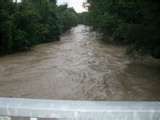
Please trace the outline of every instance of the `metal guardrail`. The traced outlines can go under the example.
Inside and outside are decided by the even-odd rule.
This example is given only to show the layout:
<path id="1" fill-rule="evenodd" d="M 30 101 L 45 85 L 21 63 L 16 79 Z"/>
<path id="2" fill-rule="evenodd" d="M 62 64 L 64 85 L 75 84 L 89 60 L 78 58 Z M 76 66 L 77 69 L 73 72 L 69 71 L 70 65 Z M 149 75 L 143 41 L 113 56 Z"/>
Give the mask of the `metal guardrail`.
<path id="1" fill-rule="evenodd" d="M 41 100 L 27 99 L 5 98 L 0 98 L 0 120 L 160 120 L 160 102 L 113 102 L 93 101 L 70 101 L 48 100 Z"/>

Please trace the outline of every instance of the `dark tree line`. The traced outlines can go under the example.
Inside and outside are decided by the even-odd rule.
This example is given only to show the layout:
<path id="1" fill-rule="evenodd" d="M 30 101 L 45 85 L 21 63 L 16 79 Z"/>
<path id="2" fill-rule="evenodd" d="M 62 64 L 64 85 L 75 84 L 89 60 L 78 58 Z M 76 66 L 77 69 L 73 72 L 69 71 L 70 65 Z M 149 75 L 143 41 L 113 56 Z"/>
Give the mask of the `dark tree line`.
<path id="1" fill-rule="evenodd" d="M 89 19 L 89 15 L 88 12 L 81 12 L 83 13 L 79 13 L 78 16 L 78 23 L 80 24 L 89 25 L 90 23 Z"/>
<path id="2" fill-rule="evenodd" d="M 72 8 L 68 8 L 67 5 L 63 5 L 59 6 L 56 5 L 56 0 L 24 0 L 20 3 L 13 2 L 12 0 L 0 0 L 0 54 L 4 54 L 11 53 L 16 51 L 27 50 L 31 48 L 34 45 L 45 42 L 56 40 L 59 38 L 60 34 L 77 24 L 77 20 L 78 18 L 77 14 Z"/>
<path id="3" fill-rule="evenodd" d="M 108 34 L 110 35 L 114 38 L 113 42 L 120 44 L 124 44 L 129 46 L 128 49 L 128 53 L 134 53 L 147 54 L 151 55 L 156 58 L 160 58 L 160 6 L 160 2 L 157 0 L 158 1 L 150 0 L 88 0 L 89 4 L 90 4 L 89 11 L 89 23 L 96 28 L 100 29 L 104 34 Z"/>

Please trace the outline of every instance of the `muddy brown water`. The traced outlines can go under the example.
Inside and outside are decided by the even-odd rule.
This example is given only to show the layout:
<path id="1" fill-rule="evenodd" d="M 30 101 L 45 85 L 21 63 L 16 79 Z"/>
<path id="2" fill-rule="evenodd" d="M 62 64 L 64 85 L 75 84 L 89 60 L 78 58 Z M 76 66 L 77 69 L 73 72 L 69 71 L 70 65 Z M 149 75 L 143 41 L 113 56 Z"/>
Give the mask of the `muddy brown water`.
<path id="1" fill-rule="evenodd" d="M 61 36 L 61 40 L 52 43 L 42 44 L 34 47 L 32 51 L 14 54 L 3 57 L 0 57 L 0 96 L 3 97 L 37 98 L 44 99 L 54 99 L 77 100 L 160 100 L 160 66 L 156 60 L 148 60 L 144 62 L 140 61 L 134 61 L 129 58 L 125 55 L 124 48 L 103 43 L 98 40 L 100 36 L 98 33 L 91 31 L 89 27 L 82 25 L 78 25 L 80 26 L 75 27 Z"/>

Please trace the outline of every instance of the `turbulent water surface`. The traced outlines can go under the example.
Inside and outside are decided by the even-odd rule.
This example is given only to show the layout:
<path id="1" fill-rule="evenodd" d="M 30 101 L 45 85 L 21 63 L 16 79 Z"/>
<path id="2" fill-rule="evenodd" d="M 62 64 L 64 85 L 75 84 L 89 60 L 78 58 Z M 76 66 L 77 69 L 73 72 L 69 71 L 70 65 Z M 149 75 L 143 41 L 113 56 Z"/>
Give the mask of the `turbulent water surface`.
<path id="1" fill-rule="evenodd" d="M 60 41 L 55 42 L 36 46 L 32 51 L 5 56 L 0 58 L 0 97 L 13 97 L 34 98 L 57 99 L 87 100 L 160 100 L 160 66 L 157 61 L 150 60 L 143 62 L 130 60 L 124 53 L 124 48 L 105 44 L 99 40 L 100 35 L 96 32 L 92 32 L 88 26 L 80 25 L 63 34 Z"/>

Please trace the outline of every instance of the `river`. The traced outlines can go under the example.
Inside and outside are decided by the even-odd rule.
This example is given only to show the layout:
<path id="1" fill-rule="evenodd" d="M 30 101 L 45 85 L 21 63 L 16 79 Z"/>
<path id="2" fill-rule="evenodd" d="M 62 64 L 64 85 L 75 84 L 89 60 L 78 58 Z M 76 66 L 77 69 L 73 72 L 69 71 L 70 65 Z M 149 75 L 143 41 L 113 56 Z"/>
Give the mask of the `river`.
<path id="1" fill-rule="evenodd" d="M 62 35 L 60 41 L 44 44 L 39 45 L 33 48 L 31 51 L 18 53 L 1 57 L 0 58 L 0 96 L 3 97 L 37 98 L 44 99 L 53 99 L 76 100 L 160 100 L 160 66 L 156 60 L 149 59 L 145 61 L 133 60 L 125 55 L 125 50 L 123 47 L 110 45 L 103 42 L 99 40 L 100 36 L 97 32 L 91 31 L 89 27 L 83 25 L 79 25 L 73 28 Z"/>

